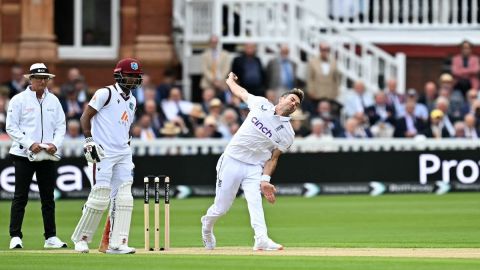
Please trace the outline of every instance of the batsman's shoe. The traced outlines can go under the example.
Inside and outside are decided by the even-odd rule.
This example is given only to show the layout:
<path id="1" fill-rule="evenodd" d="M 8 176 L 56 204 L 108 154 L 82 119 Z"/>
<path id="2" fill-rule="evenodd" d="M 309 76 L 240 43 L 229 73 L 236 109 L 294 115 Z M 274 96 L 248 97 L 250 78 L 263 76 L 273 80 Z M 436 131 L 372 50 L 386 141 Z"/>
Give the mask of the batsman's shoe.
<path id="1" fill-rule="evenodd" d="M 11 239 L 9 248 L 12 249 L 18 249 L 23 248 L 23 243 L 21 238 L 19 237 L 12 237 Z"/>
<path id="2" fill-rule="evenodd" d="M 45 241 L 44 248 L 67 248 L 67 244 L 66 243 L 61 241 L 58 237 L 54 236 L 52 237 L 51 237 L 46 240 Z"/>
<path id="3" fill-rule="evenodd" d="M 129 247 L 125 244 L 118 246 L 118 249 L 113 249 L 109 247 L 106 251 L 106 253 L 111 254 L 133 254 L 136 252 L 135 248 L 131 247 Z"/>
<path id="4" fill-rule="evenodd" d="M 75 248 L 74 248 L 76 252 L 83 253 L 89 253 L 89 249 L 87 241 L 83 240 L 81 240 L 75 243 Z"/>
<path id="5" fill-rule="evenodd" d="M 205 249 L 210 250 L 211 250 L 215 249 L 216 245 L 216 239 L 213 233 L 213 230 L 208 229 L 204 224 L 205 224 L 204 217 L 201 218 L 202 226 L 202 238 Z"/>
<path id="6" fill-rule="evenodd" d="M 255 251 L 262 251 L 260 250 L 266 251 L 270 251 L 283 250 L 283 246 L 279 244 L 274 242 L 274 241 L 267 237 L 255 237 L 255 243 L 253 249 Z"/>

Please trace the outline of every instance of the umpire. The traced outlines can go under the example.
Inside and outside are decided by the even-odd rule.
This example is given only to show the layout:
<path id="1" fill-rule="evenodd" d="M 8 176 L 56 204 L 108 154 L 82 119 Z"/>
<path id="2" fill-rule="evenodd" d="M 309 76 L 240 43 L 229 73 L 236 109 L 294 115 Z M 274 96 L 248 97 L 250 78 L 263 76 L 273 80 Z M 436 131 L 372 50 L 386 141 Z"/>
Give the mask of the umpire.
<path id="1" fill-rule="evenodd" d="M 65 115 L 57 97 L 47 89 L 47 82 L 56 75 L 51 74 L 42 62 L 31 65 L 29 74 L 24 75 L 31 83 L 26 89 L 13 97 L 9 103 L 6 122 L 6 130 L 13 142 L 9 152 L 13 161 L 15 169 L 15 190 L 11 208 L 10 224 L 9 231 L 11 237 L 10 249 L 23 248 L 21 228 L 28 199 L 29 188 L 35 172 L 41 200 L 41 206 L 44 228 L 45 248 L 60 248 L 68 246 L 56 236 L 54 190 L 57 175 L 56 168 L 54 161 L 60 159 L 56 153 L 61 145 L 66 131 L 65 122 Z"/>

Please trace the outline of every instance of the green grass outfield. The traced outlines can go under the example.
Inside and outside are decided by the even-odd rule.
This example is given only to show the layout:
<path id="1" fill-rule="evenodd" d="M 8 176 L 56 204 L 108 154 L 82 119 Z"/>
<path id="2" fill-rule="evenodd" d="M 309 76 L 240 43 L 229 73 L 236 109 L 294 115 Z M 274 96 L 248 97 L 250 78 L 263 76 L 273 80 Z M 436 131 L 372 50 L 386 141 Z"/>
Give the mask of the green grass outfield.
<path id="1" fill-rule="evenodd" d="M 279 197 L 275 205 L 264 204 L 270 237 L 285 246 L 287 250 L 301 247 L 372 248 L 455 248 L 474 248 L 480 250 L 480 193 L 457 193 L 440 196 L 432 195 L 389 195 L 376 197 L 364 196 L 323 196 L 312 198 L 290 197 Z M 23 228 L 25 249 L 20 251 L 8 251 L 9 238 L 8 231 L 10 202 L 2 201 L 0 205 L 0 269 L 195 269 L 474 269 L 480 269 L 480 257 L 471 259 L 447 258 L 378 257 L 374 254 L 370 257 L 353 257 L 348 255 L 340 257 L 318 256 L 267 256 L 253 252 L 242 256 L 201 253 L 197 254 L 140 254 L 121 256 L 98 254 L 43 253 L 43 227 L 39 201 L 31 201 L 27 207 Z M 200 218 L 214 198 L 194 198 L 192 199 L 171 201 L 171 244 L 172 248 L 201 247 Z M 215 228 L 218 249 L 225 247 L 240 247 L 251 248 L 254 243 L 245 200 L 238 198 L 229 213 L 218 222 Z M 57 204 L 57 234 L 63 241 L 68 241 L 79 218 L 84 201 L 70 200 L 59 200 Z M 129 244 L 143 250 L 143 202 L 136 199 Z M 97 249 L 104 222 L 102 222 L 91 248 Z M 153 205 L 150 215 L 153 232 Z M 163 206 L 162 211 L 161 224 L 163 224 Z M 153 246 L 153 233 L 151 237 Z"/>

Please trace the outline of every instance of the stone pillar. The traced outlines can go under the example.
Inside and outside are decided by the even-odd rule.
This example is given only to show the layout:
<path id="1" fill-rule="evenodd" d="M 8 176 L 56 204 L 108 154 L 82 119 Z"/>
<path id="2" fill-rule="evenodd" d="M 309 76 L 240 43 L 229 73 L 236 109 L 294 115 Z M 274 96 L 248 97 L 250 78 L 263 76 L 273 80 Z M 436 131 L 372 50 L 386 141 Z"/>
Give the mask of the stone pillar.
<path id="1" fill-rule="evenodd" d="M 21 21 L 20 16 L 20 5 L 18 1 L 10 0 L 0 0 L 0 60 L 9 61 L 15 61 L 17 54 L 17 50 L 18 48 L 17 43 L 19 38 L 20 32 Z"/>
<path id="2" fill-rule="evenodd" d="M 19 62 L 30 62 L 34 61 L 55 62 L 57 61 L 57 44 L 55 43 L 54 26 L 54 0 L 22 0 L 21 13 L 22 22 L 21 23 L 21 32 L 18 56 L 17 58 Z"/>
<path id="3" fill-rule="evenodd" d="M 135 56 L 145 62 L 159 63 L 163 65 L 170 65 L 174 59 L 174 55 L 171 38 L 172 4 L 172 0 L 143 0 L 138 2 L 138 17 L 139 26 L 134 49 Z"/>

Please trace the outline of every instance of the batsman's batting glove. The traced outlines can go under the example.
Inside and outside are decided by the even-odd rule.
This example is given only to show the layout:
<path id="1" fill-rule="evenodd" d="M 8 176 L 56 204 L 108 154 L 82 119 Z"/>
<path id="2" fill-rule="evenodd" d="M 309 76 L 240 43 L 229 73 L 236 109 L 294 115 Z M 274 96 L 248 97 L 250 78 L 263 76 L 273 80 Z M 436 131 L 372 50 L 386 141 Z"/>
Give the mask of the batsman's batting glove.
<path id="1" fill-rule="evenodd" d="M 104 151 L 102 147 L 98 145 L 94 142 L 92 137 L 88 137 L 85 139 L 84 150 L 84 154 L 87 161 L 87 162 L 96 163 L 101 161 L 101 159 L 105 157 Z"/>

